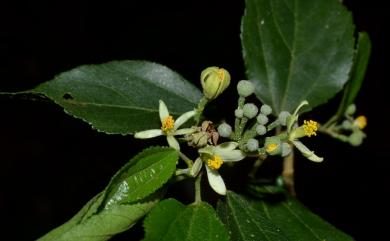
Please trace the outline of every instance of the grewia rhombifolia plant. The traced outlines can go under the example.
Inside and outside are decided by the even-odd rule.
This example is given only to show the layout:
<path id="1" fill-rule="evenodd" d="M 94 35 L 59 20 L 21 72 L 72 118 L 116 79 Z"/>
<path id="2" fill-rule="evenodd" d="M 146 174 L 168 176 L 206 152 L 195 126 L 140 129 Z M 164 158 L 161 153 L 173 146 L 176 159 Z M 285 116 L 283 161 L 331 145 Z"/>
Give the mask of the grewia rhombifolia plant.
<path id="1" fill-rule="evenodd" d="M 319 0 L 315 1 L 297 0 L 246 0 L 246 7 L 241 26 L 241 43 L 248 80 L 234 80 L 224 68 L 208 67 L 200 73 L 201 91 L 181 76 L 164 66 L 146 61 L 115 61 L 98 65 L 81 66 L 66 72 L 26 93 L 44 95 L 63 107 L 66 113 L 90 123 L 96 130 L 109 134 L 133 135 L 139 141 L 149 142 L 150 137 L 161 139 L 161 146 L 153 146 L 141 151 L 117 172 L 104 190 L 93 198 L 69 221 L 40 238 L 42 240 L 107 240 L 116 234 L 125 231 L 142 219 L 145 231 L 145 240 L 199 240 L 203 241 L 226 240 L 311 240 L 353 240 L 349 236 L 338 230 L 302 206 L 294 197 L 294 153 L 300 153 L 309 161 L 320 163 L 326 159 L 326 153 L 317 154 L 307 146 L 319 132 L 359 147 L 365 137 L 363 130 L 367 123 L 366 117 L 356 115 L 356 107 L 353 103 L 362 83 L 370 52 L 370 41 L 366 33 L 358 33 L 356 42 L 351 14 L 336 0 Z M 339 107 L 328 121 L 322 124 L 313 119 L 302 119 L 303 113 L 327 101 L 345 87 Z M 225 185 L 223 170 L 240 162 L 247 162 L 254 166 L 248 173 L 234 173 L 248 177 L 249 182 L 242 184 L 242 193 L 228 192 L 229 186 Z M 215 98 L 232 98 L 227 95 L 221 95 L 229 86 L 237 89 L 237 104 L 224 114 L 225 119 L 214 119 L 206 115 L 207 108 L 215 104 Z M 171 184 L 186 179 L 193 180 L 194 190 L 194 201 L 184 204 L 173 198 L 163 199 Z M 279 157 L 283 159 L 283 170 L 281 175 L 265 181 L 257 173 L 265 160 L 274 160 Z M 209 203 L 206 195 L 202 195 L 202 177 L 221 198 L 214 209 Z M 235 119 L 233 123 L 223 122 L 231 117 Z"/>

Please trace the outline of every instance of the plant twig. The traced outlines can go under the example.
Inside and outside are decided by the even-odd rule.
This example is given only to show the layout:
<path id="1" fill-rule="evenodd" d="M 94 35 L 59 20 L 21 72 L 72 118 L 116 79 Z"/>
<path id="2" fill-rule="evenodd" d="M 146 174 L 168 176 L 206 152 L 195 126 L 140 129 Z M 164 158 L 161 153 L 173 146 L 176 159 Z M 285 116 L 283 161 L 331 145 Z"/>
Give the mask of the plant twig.
<path id="1" fill-rule="evenodd" d="M 195 202 L 193 203 L 198 203 L 202 201 L 201 198 L 201 178 L 203 173 L 201 171 L 195 180 Z"/>
<path id="2" fill-rule="evenodd" d="M 283 167 L 282 176 L 287 189 L 292 196 L 296 196 L 294 180 L 294 150 L 292 147 L 291 150 L 290 154 L 285 157 L 284 158 L 283 163 Z"/>
<path id="3" fill-rule="evenodd" d="M 251 170 L 248 175 L 251 178 L 255 178 L 255 176 L 259 168 L 263 163 L 265 161 L 266 157 L 265 155 L 260 155 L 256 161 L 255 161 Z"/>

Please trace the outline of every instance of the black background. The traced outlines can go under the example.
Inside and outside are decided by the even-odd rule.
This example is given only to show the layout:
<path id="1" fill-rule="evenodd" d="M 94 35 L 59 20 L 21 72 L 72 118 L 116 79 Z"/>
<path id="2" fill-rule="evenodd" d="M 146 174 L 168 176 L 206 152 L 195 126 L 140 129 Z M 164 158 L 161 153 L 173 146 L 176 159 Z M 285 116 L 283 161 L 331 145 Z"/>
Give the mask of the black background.
<path id="1" fill-rule="evenodd" d="M 199 72 L 207 66 L 220 66 L 228 69 L 235 81 L 245 78 L 239 37 L 240 21 L 244 7 L 243 1 L 133 1 L 112 1 L 103 3 L 70 0 L 46 2 L 40 1 L 0 2 L 0 91 L 13 91 L 26 90 L 51 79 L 57 74 L 82 64 L 91 64 L 123 59 L 142 59 L 161 63 L 175 70 L 198 86 Z M 17 98 L 0 97 L 0 204 L 2 221 L 1 234 L 3 240 L 29 240 L 37 238 L 70 218 L 95 194 L 103 189 L 112 174 L 145 145 L 128 137 L 102 134 L 94 131 L 85 123 L 64 114 L 61 108 L 49 102 L 30 101 Z M 367 129 L 368 137 L 359 149 L 320 135 L 310 146 L 327 159 L 320 165 L 301 159 L 296 164 L 296 179 L 298 198 L 313 211 L 358 240 L 383 240 L 386 232 L 386 220 L 389 214 L 389 197 L 388 177 L 390 171 L 387 136 L 390 134 L 387 113 L 389 103 L 386 93 L 386 35 L 388 10 L 383 1 L 345 1 L 347 6 L 353 13 L 357 29 L 369 33 L 373 43 L 373 50 L 366 79 L 357 100 L 358 114 L 367 114 L 369 122 Z M 323 121 L 330 116 L 339 99 L 339 95 L 328 104 L 315 110 L 309 116 Z M 130 233 L 118 235 L 114 240 L 138 240 Z M 227 103 L 221 103 L 226 107 L 235 102 L 235 96 Z M 235 95 L 233 90 L 224 95 Z M 229 185 L 237 187 L 237 182 Z"/>

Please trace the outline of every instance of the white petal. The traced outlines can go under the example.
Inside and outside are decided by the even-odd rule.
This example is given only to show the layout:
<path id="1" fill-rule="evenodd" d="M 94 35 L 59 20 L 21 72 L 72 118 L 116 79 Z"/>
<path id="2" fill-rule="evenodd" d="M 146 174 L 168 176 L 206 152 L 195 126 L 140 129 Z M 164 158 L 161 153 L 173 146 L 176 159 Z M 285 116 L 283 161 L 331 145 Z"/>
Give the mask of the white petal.
<path id="1" fill-rule="evenodd" d="M 172 135 L 168 135 L 167 137 L 167 141 L 170 147 L 174 148 L 175 149 L 180 151 L 180 146 L 177 140 Z"/>
<path id="2" fill-rule="evenodd" d="M 225 142 L 227 143 L 223 143 L 214 148 L 214 149 L 213 153 L 220 156 L 224 162 L 225 161 L 228 162 L 239 161 L 245 158 L 245 157 L 244 153 L 240 150 L 234 150 L 238 145 L 238 143 L 236 142 Z"/>
<path id="3" fill-rule="evenodd" d="M 224 162 L 234 162 L 239 161 L 245 158 L 245 157 L 244 153 L 240 150 L 231 150 L 233 151 L 228 151 L 218 154 L 219 153 L 214 153 L 220 156 Z"/>
<path id="4" fill-rule="evenodd" d="M 161 122 L 162 123 L 166 118 L 167 117 L 169 116 L 169 112 L 167 107 L 165 103 L 161 100 L 159 100 L 159 114 Z"/>
<path id="5" fill-rule="evenodd" d="M 216 150 L 233 150 L 237 148 L 238 147 L 238 143 L 236 142 L 226 142 L 222 143 L 216 146 L 215 149 Z"/>
<path id="6" fill-rule="evenodd" d="M 207 145 L 207 146 L 198 150 L 198 151 L 200 154 L 204 154 L 213 155 L 213 153 L 214 147 L 212 146 Z"/>
<path id="7" fill-rule="evenodd" d="M 302 142 L 298 141 L 293 141 L 294 146 L 308 159 L 315 162 L 322 162 L 323 160 L 323 158 L 318 156 L 314 154 L 314 152 L 309 150 Z"/>
<path id="8" fill-rule="evenodd" d="M 175 135 L 180 135 L 191 134 L 195 132 L 195 129 L 193 128 L 184 128 L 182 129 L 177 130 L 172 134 Z"/>
<path id="9" fill-rule="evenodd" d="M 189 111 L 183 114 L 179 117 L 177 119 L 174 124 L 174 129 L 177 130 L 180 126 L 186 122 L 195 115 L 196 112 L 194 111 Z"/>
<path id="10" fill-rule="evenodd" d="M 163 133 L 161 129 L 151 129 L 153 130 L 148 130 L 135 133 L 134 137 L 140 139 L 146 139 L 155 137 L 163 135 Z"/>
<path id="11" fill-rule="evenodd" d="M 191 169 L 190 170 L 190 175 L 194 177 L 197 176 L 197 175 L 201 169 L 202 168 L 203 160 L 202 162 L 201 158 L 197 158 L 194 163 Z"/>
<path id="12" fill-rule="evenodd" d="M 222 178 L 218 172 L 209 168 L 207 165 L 206 166 L 205 164 L 207 173 L 208 181 L 212 189 L 216 192 L 221 195 L 226 195 L 226 187 Z"/>

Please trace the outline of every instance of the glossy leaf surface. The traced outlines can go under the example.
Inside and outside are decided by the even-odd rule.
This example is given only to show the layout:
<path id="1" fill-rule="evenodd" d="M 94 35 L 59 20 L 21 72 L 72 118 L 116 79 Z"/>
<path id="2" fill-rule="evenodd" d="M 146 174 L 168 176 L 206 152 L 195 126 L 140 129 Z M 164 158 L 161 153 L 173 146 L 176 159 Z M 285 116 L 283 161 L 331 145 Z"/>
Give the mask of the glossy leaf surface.
<path id="1" fill-rule="evenodd" d="M 354 42 L 353 34 L 354 28 L 351 15 L 341 4 L 338 0 L 318 0 L 314 1 L 300 0 L 246 0 L 246 9 L 242 21 L 242 31 L 241 35 L 244 58 L 247 70 L 247 76 L 255 85 L 255 93 L 261 101 L 271 106 L 275 115 L 284 110 L 292 112 L 302 100 L 308 100 L 311 108 L 323 103 L 340 91 L 348 79 L 348 75 L 352 66 Z"/>

